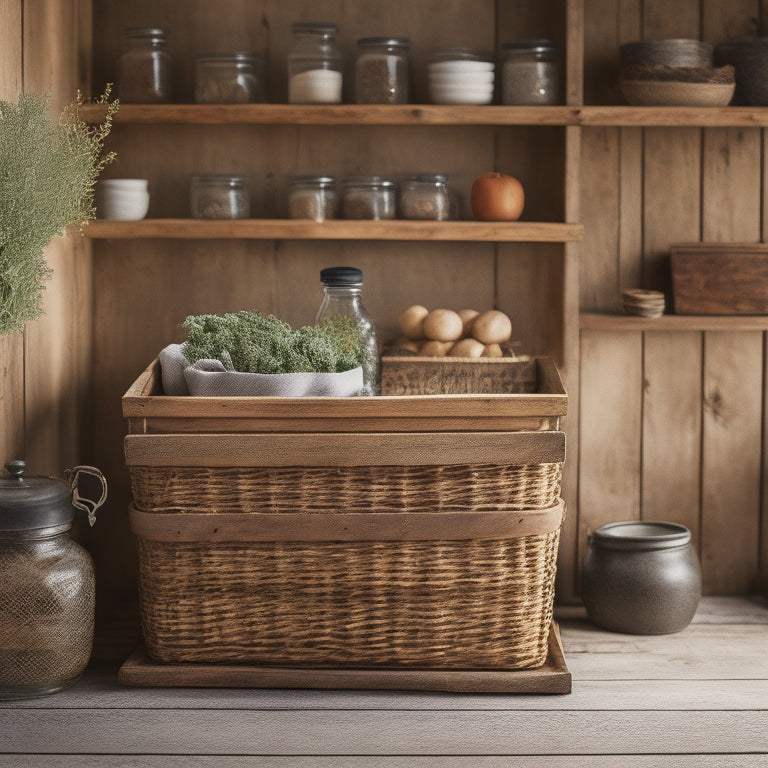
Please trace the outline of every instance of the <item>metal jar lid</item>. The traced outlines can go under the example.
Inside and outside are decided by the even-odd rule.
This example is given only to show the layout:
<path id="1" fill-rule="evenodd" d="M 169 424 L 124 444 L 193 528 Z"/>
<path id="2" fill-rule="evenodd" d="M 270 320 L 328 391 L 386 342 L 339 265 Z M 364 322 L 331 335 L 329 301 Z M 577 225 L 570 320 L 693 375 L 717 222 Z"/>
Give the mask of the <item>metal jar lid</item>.
<path id="1" fill-rule="evenodd" d="M 64 480 L 44 477 L 24 477 L 26 466 L 25 461 L 17 460 L 4 464 L 9 476 L 0 477 L 0 531 L 13 531 L 43 529 L 58 526 L 70 526 L 74 517 L 71 491 Z"/>

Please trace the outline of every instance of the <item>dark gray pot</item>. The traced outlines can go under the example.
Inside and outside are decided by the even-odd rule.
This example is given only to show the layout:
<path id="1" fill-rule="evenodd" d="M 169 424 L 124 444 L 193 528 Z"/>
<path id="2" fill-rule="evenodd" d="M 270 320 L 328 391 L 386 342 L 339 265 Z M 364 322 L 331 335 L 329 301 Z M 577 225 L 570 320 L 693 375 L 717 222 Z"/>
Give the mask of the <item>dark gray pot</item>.
<path id="1" fill-rule="evenodd" d="M 589 618 L 597 625 L 608 630 L 632 634 L 667 634 L 677 632 L 688 626 L 696 611 L 701 594 L 701 574 L 699 562 L 691 546 L 691 533 L 685 526 L 659 522 L 619 522 L 602 526 L 591 534 L 582 572 L 581 593 Z"/>

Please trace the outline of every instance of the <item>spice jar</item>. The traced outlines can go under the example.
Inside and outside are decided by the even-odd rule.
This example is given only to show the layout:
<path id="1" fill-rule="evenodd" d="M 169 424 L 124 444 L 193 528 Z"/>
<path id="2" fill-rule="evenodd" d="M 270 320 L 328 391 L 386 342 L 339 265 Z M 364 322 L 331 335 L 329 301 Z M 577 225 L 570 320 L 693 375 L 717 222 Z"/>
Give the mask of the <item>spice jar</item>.
<path id="1" fill-rule="evenodd" d="M 447 176 L 440 174 L 410 176 L 402 181 L 400 187 L 400 208 L 402 217 L 406 219 L 445 220 L 451 218 L 452 200 L 449 192 Z"/>
<path id="2" fill-rule="evenodd" d="M 394 219 L 396 215 L 396 186 L 393 182 L 378 176 L 355 176 L 344 179 L 342 186 L 342 216 L 347 219 Z"/>
<path id="3" fill-rule="evenodd" d="M 328 23 L 297 23 L 292 24 L 291 29 L 294 39 L 294 45 L 288 56 L 288 102 L 294 104 L 327 103 L 342 103 L 343 62 L 342 54 L 335 44 L 338 28 L 336 24 Z"/>
<path id="4" fill-rule="evenodd" d="M 701 575 L 699 562 L 691 546 L 691 533 L 685 526 L 670 523 L 629 521 L 607 524 L 594 531 L 589 538 L 588 550 L 583 563 L 581 594 L 590 619 L 599 626 L 609 630 L 633 634 L 664 634 L 677 632 L 685 628 L 694 616 L 701 594 Z"/>
<path id="5" fill-rule="evenodd" d="M 502 76 L 501 99 L 503 105 L 550 105 L 560 103 L 560 79 L 555 44 L 550 40 L 526 40 L 502 44 Z"/>
<path id="6" fill-rule="evenodd" d="M 368 396 L 379 395 L 381 391 L 380 360 L 378 345 L 374 325 L 361 300 L 363 274 L 360 269 L 352 267 L 334 267 L 321 270 L 320 276 L 323 294 L 323 298 L 315 320 L 315 326 L 319 325 L 326 319 L 341 315 L 351 318 L 358 330 L 362 349 L 363 389 L 359 394 Z"/>
<path id="7" fill-rule="evenodd" d="M 337 207 L 337 197 L 332 176 L 309 176 L 303 175 L 291 177 L 289 192 L 289 216 L 293 219 L 309 219 L 319 222 L 336 217 Z"/>
<path id="8" fill-rule="evenodd" d="M 193 218 L 212 219 L 241 219 L 248 218 L 250 214 L 249 196 L 244 177 L 238 176 L 212 174 L 208 175 L 194 176 L 191 183 L 191 209 Z"/>
<path id="9" fill-rule="evenodd" d="M 409 88 L 409 60 L 408 56 L 410 41 L 406 38 L 370 37 L 357 40 L 358 54 L 355 64 L 355 92 L 356 102 L 360 104 L 400 104 L 408 102 Z"/>
<path id="10" fill-rule="evenodd" d="M 203 55 L 195 57 L 195 102 L 200 103 L 250 103 L 264 101 L 264 90 L 259 78 L 260 62 L 256 55 L 239 52 L 231 54 Z"/>
<path id="11" fill-rule="evenodd" d="M 89 467 L 76 467 L 70 474 L 69 483 L 51 478 L 25 477 L 25 461 L 12 461 L 4 466 L 10 475 L 0 478 L 0 699 L 28 698 L 57 692 L 74 683 L 84 670 L 89 660 L 93 642 L 95 593 L 93 565 L 89 553 L 68 536 L 74 517 L 74 507 L 87 511 L 93 524 L 95 511 L 106 499 L 106 482 L 99 471 Z M 78 486 L 81 473 L 95 475 L 101 484 L 101 498 L 95 503 L 80 496 Z"/>
<path id="12" fill-rule="evenodd" d="M 127 103 L 162 103 L 170 101 L 171 91 L 171 58 L 166 49 L 167 39 L 167 30 L 159 28 L 128 27 L 121 30 L 122 51 L 118 64 L 118 93 L 120 101 Z"/>

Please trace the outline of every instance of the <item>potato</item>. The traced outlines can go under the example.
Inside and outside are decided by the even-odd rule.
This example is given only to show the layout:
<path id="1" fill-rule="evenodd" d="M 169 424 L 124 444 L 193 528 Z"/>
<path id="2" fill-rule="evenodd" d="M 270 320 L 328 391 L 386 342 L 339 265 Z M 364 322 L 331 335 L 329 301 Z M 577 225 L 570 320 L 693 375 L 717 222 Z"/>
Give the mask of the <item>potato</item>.
<path id="1" fill-rule="evenodd" d="M 482 357 L 494 358 L 503 357 L 503 350 L 499 344 L 489 344 L 484 346 L 484 351 Z"/>
<path id="2" fill-rule="evenodd" d="M 419 350 L 419 354 L 425 356 L 431 356 L 442 357 L 446 355 L 453 345 L 453 342 L 449 341 L 429 340 L 422 344 Z"/>
<path id="3" fill-rule="evenodd" d="M 471 331 L 471 327 L 476 317 L 480 314 L 477 310 L 471 309 L 461 309 L 458 313 L 462 320 L 463 325 L 462 338 L 469 336 Z"/>
<path id="4" fill-rule="evenodd" d="M 403 335 L 410 339 L 420 339 L 424 338 L 423 329 L 423 322 L 429 313 L 428 309 L 421 305 L 413 305 L 404 310 L 399 317 L 399 323 Z"/>
<path id="5" fill-rule="evenodd" d="M 455 357 L 478 358 L 482 356 L 486 348 L 484 344 L 472 338 L 465 338 L 454 343 L 447 356 Z"/>
<path id="6" fill-rule="evenodd" d="M 471 331 L 472 337 L 485 344 L 500 344 L 507 341 L 511 338 L 512 326 L 510 319 L 505 313 L 497 310 L 490 310 L 480 314 L 473 322 Z"/>
<path id="7" fill-rule="evenodd" d="M 423 322 L 423 328 L 424 336 L 429 339 L 443 341 L 454 341 L 460 338 L 463 327 L 463 323 L 461 318 L 456 311 L 445 309 L 434 309 L 428 313 Z"/>

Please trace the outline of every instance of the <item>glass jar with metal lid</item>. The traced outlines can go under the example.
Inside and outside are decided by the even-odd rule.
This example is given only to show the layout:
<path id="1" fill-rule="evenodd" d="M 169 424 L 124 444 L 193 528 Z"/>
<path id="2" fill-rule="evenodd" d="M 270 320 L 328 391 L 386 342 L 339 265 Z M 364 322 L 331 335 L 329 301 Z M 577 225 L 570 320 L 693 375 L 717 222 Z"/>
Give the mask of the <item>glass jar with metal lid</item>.
<path id="1" fill-rule="evenodd" d="M 170 101 L 171 93 L 171 58 L 167 50 L 167 30 L 160 28 L 127 27 L 121 30 L 121 43 L 122 51 L 118 64 L 118 93 L 120 101 L 127 103 L 162 103 Z"/>
<path id="2" fill-rule="evenodd" d="M 74 683 L 84 670 L 90 658 L 94 629 L 95 585 L 93 564 L 87 551 L 69 537 L 75 507 L 87 511 L 91 522 L 95 521 L 95 511 L 106 499 L 106 481 L 99 471 L 91 467 L 76 467 L 69 474 L 68 480 L 25 476 L 25 461 L 12 461 L 5 465 L 8 474 L 0 479 L 0 699 L 28 698 L 54 693 Z M 80 496 L 78 486 L 82 473 L 98 477 L 101 487 L 101 498 L 96 502 Z"/>
<path id="3" fill-rule="evenodd" d="M 299 175 L 292 177 L 290 181 L 288 201 L 289 205 L 289 216 L 293 219 L 309 219 L 319 222 L 337 217 L 337 197 L 334 185 L 334 178 L 330 176 Z"/>
<path id="4" fill-rule="evenodd" d="M 398 104 L 407 103 L 409 98 L 409 50 L 410 42 L 408 38 L 369 37 L 357 40 L 358 54 L 355 64 L 355 99 L 358 104 Z"/>
<path id="5" fill-rule="evenodd" d="M 560 81 L 557 51 L 554 42 L 545 38 L 504 43 L 501 48 L 502 63 L 501 68 L 501 103 L 507 105 L 551 105 L 560 103 Z"/>
<path id="6" fill-rule="evenodd" d="M 400 184 L 400 208 L 402 217 L 406 219 L 439 220 L 446 220 L 451 218 L 452 204 L 448 186 L 448 176 L 441 174 L 423 174 L 405 178 Z"/>
<path id="7" fill-rule="evenodd" d="M 248 218 L 250 214 L 249 194 L 244 177 L 218 174 L 209 174 L 192 177 L 191 188 L 191 209 L 193 218 L 212 219 L 241 219 Z"/>
<path id="8" fill-rule="evenodd" d="M 337 24 L 330 23 L 306 23 L 298 22 L 291 25 L 291 29 L 294 39 L 294 45 L 288 56 L 288 102 L 295 104 L 326 103 L 342 103 L 343 64 L 343 56 L 334 43 L 338 32 Z"/>
<path id="9" fill-rule="evenodd" d="M 371 219 L 375 220 L 394 219 L 396 215 L 396 186 L 394 182 L 378 176 L 353 176 L 344 179 L 342 185 L 342 216 L 347 219 Z"/>
<path id="10" fill-rule="evenodd" d="M 264 98 L 264 89 L 259 76 L 261 68 L 260 58 L 253 54 L 242 52 L 229 54 L 209 54 L 197 56 L 195 60 L 195 102 L 200 103 L 249 103 L 262 102 Z"/>

